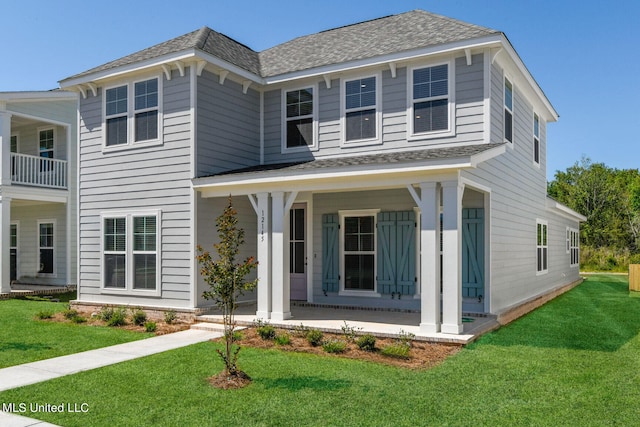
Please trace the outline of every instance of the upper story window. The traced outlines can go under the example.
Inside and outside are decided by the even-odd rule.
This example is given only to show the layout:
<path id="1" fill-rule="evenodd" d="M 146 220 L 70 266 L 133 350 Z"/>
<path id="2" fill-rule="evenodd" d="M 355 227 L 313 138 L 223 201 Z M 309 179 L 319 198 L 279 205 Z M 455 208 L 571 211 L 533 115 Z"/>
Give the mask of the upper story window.
<path id="1" fill-rule="evenodd" d="M 301 147 L 311 147 L 315 146 L 314 140 L 315 138 L 315 118 L 314 87 L 310 87 L 285 92 L 285 128 L 284 149 L 293 149 Z"/>
<path id="2" fill-rule="evenodd" d="M 105 89 L 105 146 L 110 147 L 127 145 L 131 143 L 157 141 L 159 137 L 159 122 L 160 110 L 159 103 L 160 95 L 159 78 L 154 78 L 146 80 Z"/>
<path id="3" fill-rule="evenodd" d="M 18 151 L 18 136 L 16 135 L 11 135 L 10 138 L 10 152 L 15 153 L 19 152 Z"/>
<path id="4" fill-rule="evenodd" d="M 376 139 L 378 126 L 377 121 L 378 99 L 377 76 L 370 77 L 346 81 L 344 85 L 345 137 L 346 142 Z"/>
<path id="5" fill-rule="evenodd" d="M 431 67 L 413 69 L 411 86 L 412 98 L 412 121 L 414 134 L 425 133 L 437 131 L 444 131 L 449 129 L 449 68 L 448 64 L 443 64 Z"/>
<path id="6" fill-rule="evenodd" d="M 507 142 L 513 143 L 513 86 L 511 82 L 505 77 L 504 82 L 504 137 Z"/>
<path id="7" fill-rule="evenodd" d="M 540 126 L 539 119 L 538 115 L 534 113 L 533 120 L 533 160 L 535 164 L 539 166 L 540 162 Z"/>
<path id="8" fill-rule="evenodd" d="M 54 129 L 48 129 L 44 130 L 39 130 L 39 156 L 42 158 L 50 158 L 50 159 L 54 157 Z"/>

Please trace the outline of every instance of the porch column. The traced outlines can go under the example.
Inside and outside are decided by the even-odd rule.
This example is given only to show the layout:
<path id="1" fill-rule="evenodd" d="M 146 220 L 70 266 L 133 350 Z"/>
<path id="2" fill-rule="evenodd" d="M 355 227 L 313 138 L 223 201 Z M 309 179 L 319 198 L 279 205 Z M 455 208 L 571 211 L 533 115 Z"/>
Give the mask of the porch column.
<path id="1" fill-rule="evenodd" d="M 287 242 L 289 210 L 287 207 L 290 197 L 285 204 L 285 192 L 272 192 L 272 224 L 271 233 L 272 239 L 271 243 L 272 255 L 272 304 L 271 319 L 277 321 L 291 318 L 290 306 L 289 271 L 288 267 L 289 263 L 289 246 Z"/>
<path id="2" fill-rule="evenodd" d="M 443 268 L 442 274 L 443 280 L 443 320 L 441 329 L 442 333 L 459 334 L 463 331 L 462 318 L 461 275 L 461 207 L 463 188 L 457 181 L 442 182 L 443 194 Z"/>
<path id="3" fill-rule="evenodd" d="M 249 199 L 253 206 L 257 216 L 257 259 L 258 263 L 257 272 L 258 281 L 257 288 L 257 305 L 256 318 L 264 320 L 269 319 L 271 308 L 271 241 L 270 237 L 271 233 L 270 227 L 269 208 L 269 194 L 265 192 L 263 193 L 258 193 L 254 199 L 253 195 L 249 195 Z"/>
<path id="4" fill-rule="evenodd" d="M 0 293 L 11 293 L 10 280 L 10 212 L 11 198 L 4 196 L 0 196 Z"/>
<path id="5" fill-rule="evenodd" d="M 10 185 L 11 183 L 10 151 L 11 123 L 11 114 L 5 111 L 0 111 L 0 185 Z M 0 108 L 2 108 L 1 104 Z"/>
<path id="6" fill-rule="evenodd" d="M 440 287 L 439 272 L 440 268 L 439 231 L 439 221 L 440 193 L 437 183 L 420 183 L 421 195 L 421 201 L 419 205 L 421 217 L 420 243 L 421 241 L 420 274 L 421 317 L 420 332 L 435 333 L 440 331 L 441 315 Z"/>

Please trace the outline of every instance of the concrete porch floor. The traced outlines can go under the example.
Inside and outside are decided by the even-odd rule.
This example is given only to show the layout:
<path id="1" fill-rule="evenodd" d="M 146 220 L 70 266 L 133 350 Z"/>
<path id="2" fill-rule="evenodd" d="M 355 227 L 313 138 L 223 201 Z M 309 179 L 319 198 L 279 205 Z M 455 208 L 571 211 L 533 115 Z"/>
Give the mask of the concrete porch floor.
<path id="1" fill-rule="evenodd" d="M 72 291 L 76 289 L 75 285 L 71 286 L 42 285 L 33 284 L 29 284 L 11 283 L 11 293 L 0 293 L 0 299 L 5 299 L 18 296 L 31 295 L 52 295 Z"/>
<path id="2" fill-rule="evenodd" d="M 292 303 L 291 308 L 292 318 L 282 321 L 268 320 L 271 325 L 285 329 L 292 329 L 302 324 L 307 327 L 319 329 L 324 332 L 342 333 L 342 328 L 345 322 L 351 327 L 355 328 L 361 333 L 368 333 L 382 337 L 396 337 L 401 330 L 415 334 L 415 339 L 425 341 L 459 345 L 464 345 L 473 341 L 483 334 L 497 329 L 500 325 L 494 316 L 488 316 L 464 315 L 463 333 L 459 335 L 437 333 L 426 334 L 419 331 L 420 313 L 416 312 L 381 310 L 371 310 L 351 307 L 339 308 L 326 306 Z M 245 304 L 239 306 L 235 315 L 236 323 L 240 326 L 250 326 L 255 322 L 256 304 Z M 222 316 L 220 312 L 213 311 L 196 317 L 196 321 L 208 323 L 222 323 Z M 194 328 L 206 329 L 206 325 L 194 325 Z"/>

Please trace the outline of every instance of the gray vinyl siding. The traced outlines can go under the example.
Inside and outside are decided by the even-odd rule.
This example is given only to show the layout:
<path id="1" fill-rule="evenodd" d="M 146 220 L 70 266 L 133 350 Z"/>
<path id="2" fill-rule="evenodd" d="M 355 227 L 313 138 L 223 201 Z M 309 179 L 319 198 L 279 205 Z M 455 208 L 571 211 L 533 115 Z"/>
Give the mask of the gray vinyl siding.
<path id="1" fill-rule="evenodd" d="M 191 150 L 190 73 L 188 69 L 183 78 L 175 70 L 169 82 L 162 76 L 163 112 L 160 133 L 163 145 L 130 148 L 109 152 L 103 152 L 102 104 L 103 88 L 99 90 L 98 96 L 89 95 L 80 101 L 80 213 L 79 218 L 80 240 L 80 286 L 79 299 L 87 302 L 120 303 L 182 308 L 191 308 L 191 245 L 190 241 L 191 171 Z M 112 213 L 148 211 L 160 209 L 162 221 L 159 225 L 161 236 L 161 274 L 157 281 L 161 291 L 161 297 L 144 297 L 137 295 L 111 295 L 100 291 L 102 255 L 100 251 L 101 233 L 100 217 Z"/>
<path id="2" fill-rule="evenodd" d="M 388 68 L 381 69 L 381 89 L 382 133 L 377 144 L 365 145 L 342 143 L 341 105 L 342 83 L 340 79 L 331 79 L 331 88 L 327 88 L 324 80 L 308 81 L 309 85 L 318 84 L 318 94 L 314 101 L 318 103 L 318 146 L 316 150 L 299 151 L 282 154 L 282 93 L 288 88 L 265 91 L 264 137 L 265 141 L 265 164 L 305 160 L 316 158 L 375 153 L 383 151 L 412 150 L 430 146 L 469 143 L 480 143 L 484 141 L 483 115 L 484 111 L 484 58 L 482 54 L 472 56 L 472 65 L 468 66 L 464 57 L 455 58 L 455 131 L 453 136 L 417 139 L 408 141 L 408 90 L 407 85 L 408 67 L 397 67 L 395 79 Z M 416 66 L 429 66 L 429 63 L 417 63 Z M 296 81 L 296 87 L 305 86 Z"/>
<path id="3" fill-rule="evenodd" d="M 513 148 L 507 147 L 505 153 L 479 165 L 477 169 L 463 170 L 462 176 L 491 189 L 491 235 L 491 311 L 496 312 L 541 294 L 556 287 L 578 279 L 578 268 L 569 269 L 568 255 L 564 253 L 564 239 L 567 222 L 574 228 L 578 228 L 578 223 L 561 217 L 554 212 L 546 209 L 546 179 L 545 174 L 546 148 L 546 123 L 540 122 L 541 167 L 533 165 L 532 143 L 533 139 L 533 109 L 514 82 L 514 139 Z M 491 142 L 500 142 L 504 139 L 503 117 L 504 112 L 503 89 L 503 73 L 499 66 L 493 64 L 491 79 Z M 536 219 L 547 220 L 549 227 L 549 273 L 536 275 Z"/>
<path id="4" fill-rule="evenodd" d="M 221 172 L 259 164 L 260 160 L 260 93 L 250 88 L 247 93 L 243 94 L 241 85 L 227 78 L 221 86 L 218 76 L 205 70 L 197 80 L 197 167 L 196 176 L 206 176 Z"/>
<path id="5" fill-rule="evenodd" d="M 67 278 L 67 229 L 66 206 L 61 203 L 41 203 L 27 206 L 15 206 L 11 208 L 11 222 L 18 222 L 18 258 L 17 279 L 24 283 L 31 283 L 53 285 L 65 285 L 74 283 L 75 274 L 72 273 L 73 278 Z M 38 274 L 39 266 L 39 229 L 38 222 L 54 222 L 54 275 L 46 275 Z"/>

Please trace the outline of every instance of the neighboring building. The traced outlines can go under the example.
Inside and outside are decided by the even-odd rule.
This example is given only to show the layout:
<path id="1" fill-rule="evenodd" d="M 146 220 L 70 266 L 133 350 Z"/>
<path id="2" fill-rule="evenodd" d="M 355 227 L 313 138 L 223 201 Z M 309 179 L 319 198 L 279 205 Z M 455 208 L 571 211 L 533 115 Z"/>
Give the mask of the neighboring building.
<path id="1" fill-rule="evenodd" d="M 0 293 L 10 293 L 12 282 L 48 285 L 72 285 L 77 283 L 77 179 L 77 119 L 78 95 L 72 92 L 56 91 L 41 92 L 0 92 Z"/>
<path id="2" fill-rule="evenodd" d="M 503 33 L 419 10 L 301 37 L 259 53 L 206 27 L 60 81 L 62 88 L 79 92 L 79 303 L 118 304 L 197 311 L 211 303 L 201 298 L 206 286 L 198 274 L 195 246 L 210 246 L 216 238 L 214 222 L 231 195 L 247 235 L 245 253 L 258 257 L 257 318 L 288 319 L 291 299 L 323 304 L 420 310 L 422 332 L 461 333 L 463 312 L 499 313 L 579 280 L 574 234 L 584 217 L 546 197 L 546 124 L 558 120 L 556 112 Z"/>

